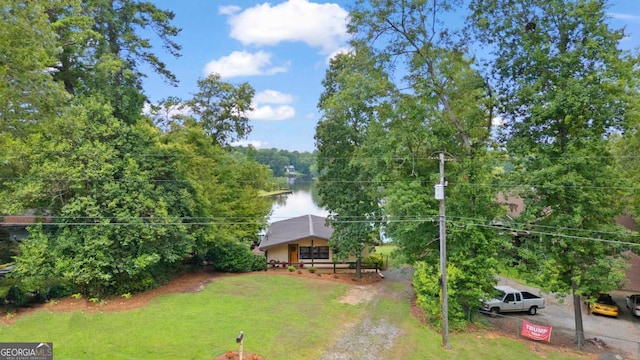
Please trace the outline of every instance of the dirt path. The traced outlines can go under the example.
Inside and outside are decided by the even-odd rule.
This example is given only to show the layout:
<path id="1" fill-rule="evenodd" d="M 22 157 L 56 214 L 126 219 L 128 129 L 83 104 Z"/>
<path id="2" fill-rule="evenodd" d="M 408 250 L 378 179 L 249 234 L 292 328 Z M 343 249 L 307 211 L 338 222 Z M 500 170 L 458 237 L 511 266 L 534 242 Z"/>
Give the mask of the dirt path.
<path id="1" fill-rule="evenodd" d="M 334 344 L 323 353 L 319 360 L 347 360 L 351 359 L 372 360 L 379 359 L 380 354 L 393 346 L 395 340 L 401 333 L 401 329 L 383 316 L 374 317 L 368 316 L 357 323 L 346 324 L 342 330 L 342 334 Z M 411 287 L 411 272 L 406 269 L 394 269 L 384 272 L 385 280 L 374 284 L 353 286 L 340 301 L 353 305 L 365 302 L 372 302 L 369 306 L 374 307 L 380 300 L 385 298 L 396 299 L 400 296 L 410 302 L 413 295 Z M 405 286 L 399 287 L 395 285 L 400 282 Z M 401 287 L 404 291 L 397 291 Z"/>

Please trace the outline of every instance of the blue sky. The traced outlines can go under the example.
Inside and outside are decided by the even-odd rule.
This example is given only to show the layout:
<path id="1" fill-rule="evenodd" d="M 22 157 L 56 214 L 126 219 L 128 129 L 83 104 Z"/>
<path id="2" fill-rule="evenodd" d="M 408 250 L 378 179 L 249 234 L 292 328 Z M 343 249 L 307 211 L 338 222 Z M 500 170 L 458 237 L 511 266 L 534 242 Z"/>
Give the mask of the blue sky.
<path id="1" fill-rule="evenodd" d="M 196 81 L 212 72 L 219 73 L 224 80 L 234 83 L 249 82 L 256 91 L 254 110 L 249 116 L 253 130 L 243 145 L 250 144 L 257 148 L 274 148 L 295 151 L 313 151 L 315 126 L 320 117 L 316 105 L 322 90 L 321 82 L 328 66 L 328 59 L 334 54 L 345 49 L 348 38 L 346 31 L 346 19 L 353 0 L 273 0 L 269 2 L 252 0 L 153 0 L 157 7 L 175 12 L 174 25 L 183 30 L 176 41 L 183 46 L 182 57 L 175 59 L 158 51 L 161 58 L 181 82 L 177 88 L 166 84 L 156 76 L 150 75 L 144 82 L 145 92 L 153 103 L 172 95 L 185 99 L 197 90 Z M 610 8 L 610 23 L 615 28 L 625 26 L 629 37 L 620 44 L 629 50 L 640 44 L 640 0 L 616 0 Z"/>

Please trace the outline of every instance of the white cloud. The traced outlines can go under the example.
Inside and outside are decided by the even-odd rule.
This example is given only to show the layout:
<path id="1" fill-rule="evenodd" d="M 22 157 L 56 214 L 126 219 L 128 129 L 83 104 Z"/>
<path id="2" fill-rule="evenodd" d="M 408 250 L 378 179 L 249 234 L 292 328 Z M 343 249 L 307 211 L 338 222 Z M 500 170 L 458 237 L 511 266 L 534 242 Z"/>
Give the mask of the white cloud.
<path id="1" fill-rule="evenodd" d="M 265 90 L 255 95 L 254 102 L 259 103 L 282 104 L 290 104 L 293 100 L 293 96 L 289 94 L 282 93 L 278 91 L 274 90 Z"/>
<path id="2" fill-rule="evenodd" d="M 289 119 L 295 117 L 295 110 L 292 106 L 288 105 L 282 105 L 273 107 L 270 105 L 261 106 L 255 107 L 253 111 L 248 114 L 248 117 L 253 120 L 272 121 L 277 121 Z"/>
<path id="3" fill-rule="evenodd" d="M 257 149 L 260 148 L 266 148 L 268 145 L 268 143 L 263 141 L 257 140 L 241 140 L 239 141 L 234 142 L 230 145 L 237 146 L 246 146 L 250 145 Z"/>
<path id="4" fill-rule="evenodd" d="M 241 9 L 241 7 L 233 5 L 230 5 L 226 6 L 219 6 L 218 11 L 219 14 L 228 15 L 232 15 L 240 11 Z"/>
<path id="5" fill-rule="evenodd" d="M 264 121 L 275 121 L 286 120 L 295 117 L 295 108 L 287 104 L 293 103 L 293 96 L 274 90 L 265 90 L 255 95 L 253 101 L 254 110 L 248 114 L 248 117 L 253 120 Z M 274 104 L 278 106 L 264 105 L 261 104 Z"/>
<path id="6" fill-rule="evenodd" d="M 312 47 L 319 47 L 323 54 L 331 54 L 348 40 L 347 27 L 348 12 L 337 4 L 331 3 L 318 4 L 304 0 L 289 0 L 273 6 L 268 2 L 248 8 L 241 12 L 230 14 L 228 22 L 231 26 L 231 36 L 246 45 L 275 45 L 284 41 L 297 42 L 303 42 Z"/>
<path id="7" fill-rule="evenodd" d="M 271 75 L 288 71 L 288 63 L 281 66 L 271 66 L 271 54 L 266 52 L 260 51 L 253 53 L 245 51 L 233 51 L 230 55 L 221 57 L 220 59 L 211 61 L 205 66 L 204 71 L 205 76 L 215 73 L 220 74 L 221 78 L 228 78 L 240 76 Z"/>

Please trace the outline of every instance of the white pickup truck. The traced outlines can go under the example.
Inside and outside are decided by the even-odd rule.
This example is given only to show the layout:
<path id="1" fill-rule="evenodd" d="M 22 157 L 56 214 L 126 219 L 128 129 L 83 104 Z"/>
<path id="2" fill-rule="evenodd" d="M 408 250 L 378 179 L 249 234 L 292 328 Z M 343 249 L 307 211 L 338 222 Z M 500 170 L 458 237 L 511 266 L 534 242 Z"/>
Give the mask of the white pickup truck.
<path id="1" fill-rule="evenodd" d="M 498 285 L 494 287 L 496 291 L 494 299 L 485 302 L 482 309 L 483 311 L 488 312 L 495 316 L 496 314 L 504 312 L 526 312 L 531 315 L 535 315 L 538 309 L 541 309 L 545 307 L 545 299 L 537 296 L 529 292 L 517 290 L 507 286 Z"/>

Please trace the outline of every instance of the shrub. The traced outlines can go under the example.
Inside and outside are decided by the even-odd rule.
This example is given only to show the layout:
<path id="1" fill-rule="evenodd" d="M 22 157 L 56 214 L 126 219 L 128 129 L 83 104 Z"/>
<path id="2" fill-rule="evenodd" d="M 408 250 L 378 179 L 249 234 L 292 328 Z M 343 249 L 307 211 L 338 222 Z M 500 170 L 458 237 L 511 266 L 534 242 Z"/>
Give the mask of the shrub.
<path id="1" fill-rule="evenodd" d="M 371 254 L 362 259 L 362 263 L 364 267 L 371 268 L 376 268 L 380 269 L 384 267 L 384 262 L 383 257 L 379 254 Z"/>
<path id="2" fill-rule="evenodd" d="M 310 273 L 314 273 L 318 270 L 316 268 L 312 266 L 313 267 L 309 267 L 308 270 Z"/>
<path id="3" fill-rule="evenodd" d="M 262 255 L 253 254 L 253 258 L 251 267 L 251 271 L 260 271 L 265 270 L 267 265 L 266 262 L 266 256 Z"/>
<path id="4" fill-rule="evenodd" d="M 18 306 L 22 306 L 26 304 L 29 300 L 29 295 L 21 287 L 17 286 L 12 286 L 9 290 L 5 298 L 5 302 L 17 305 Z"/>
<path id="5" fill-rule="evenodd" d="M 256 263 L 255 254 L 253 254 L 247 245 L 236 241 L 223 241 L 213 245 L 207 252 L 205 258 L 206 260 L 211 262 L 215 270 L 226 272 L 245 272 L 253 270 Z M 261 269 L 262 271 L 264 268 L 264 264 Z"/>
<path id="6" fill-rule="evenodd" d="M 289 266 L 288 269 L 288 271 L 293 272 L 297 269 L 293 266 Z"/>

